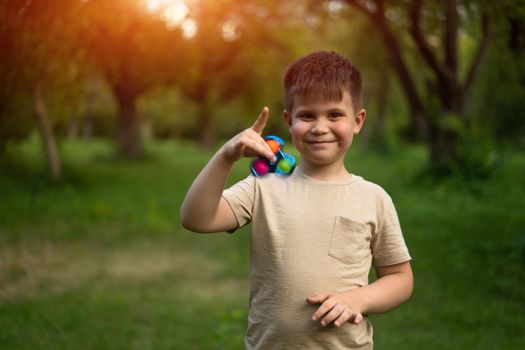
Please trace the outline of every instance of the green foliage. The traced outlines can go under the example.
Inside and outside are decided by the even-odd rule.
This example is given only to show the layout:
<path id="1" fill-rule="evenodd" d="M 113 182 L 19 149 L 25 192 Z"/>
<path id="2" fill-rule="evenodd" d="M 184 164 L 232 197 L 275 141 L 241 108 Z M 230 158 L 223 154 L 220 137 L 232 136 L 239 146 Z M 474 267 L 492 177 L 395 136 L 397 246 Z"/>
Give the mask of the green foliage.
<path id="1" fill-rule="evenodd" d="M 33 130 L 33 115 L 30 107 L 31 101 L 28 96 L 20 94 L 14 94 L 9 92 L 4 94 L 1 98 L 5 98 L 2 108 L 0 110 L 0 154 L 9 141 L 19 141 L 27 138 Z"/>
<path id="2" fill-rule="evenodd" d="M 67 0 L 3 1 L 0 5 L 0 149 L 6 149 L 9 140 L 23 140 L 35 131 L 31 95 L 35 80 L 44 79 L 44 97 L 55 131 L 60 138 L 68 134 L 81 135 L 84 127 L 96 136 L 113 137 L 117 134 L 119 109 L 114 94 L 118 91 L 132 95 L 138 99 L 138 113 L 143 125 L 150 127 L 154 138 L 198 138 L 203 128 L 198 120 L 211 115 L 214 136 L 228 137 L 249 125 L 265 104 L 271 111 L 267 132 L 286 134 L 281 115 L 283 109 L 281 79 L 285 67 L 298 56 L 314 50 L 336 50 L 350 58 L 362 71 L 364 83 L 364 98 L 369 117 L 361 139 L 372 148 L 395 151 L 397 144 L 412 135 L 415 128 L 403 91 L 389 65 L 390 59 L 376 23 L 346 1 L 277 0 L 204 0 L 188 2 L 187 19 L 195 20 L 198 28 L 194 37 L 185 36 L 181 25 L 168 25 L 161 14 L 148 11 L 144 1 Z M 459 74 L 461 82 L 465 80 L 481 38 L 480 19 L 481 10 L 487 10 L 493 20 L 491 42 L 465 109 L 466 123 L 454 114 L 444 116 L 436 85 L 435 75 L 425 64 L 407 31 L 412 2 L 401 1 L 386 2 L 389 24 L 410 70 L 426 110 L 441 124 L 458 132 L 460 141 L 455 153 L 460 159 L 453 173 L 467 174 L 468 178 L 488 176 L 507 148 L 525 148 L 523 113 L 525 67 L 523 63 L 524 14 L 522 2 L 508 0 L 500 2 L 460 1 Z M 438 61 L 443 62 L 443 45 L 439 39 L 443 32 L 443 4 L 438 1 L 426 1 L 421 17 L 422 29 Z M 97 88 L 94 101 L 88 98 L 92 74 L 102 74 L 106 82 Z"/>
<path id="3" fill-rule="evenodd" d="M 140 93 L 155 85 L 172 81 L 174 75 L 180 67 L 182 52 L 182 36 L 180 28 L 167 29 L 166 23 L 147 12 L 145 4 L 139 1 L 133 2 L 125 0 L 108 1 L 100 0 L 91 0 L 84 3 L 81 9 L 82 17 L 78 24 L 78 49 L 85 51 L 89 63 L 103 74 L 111 88 L 123 89 L 135 94 Z"/>
<path id="4" fill-rule="evenodd" d="M 182 138 L 189 135 L 196 137 L 197 133 L 197 124 L 195 106 L 189 104 L 182 98 L 180 93 L 174 88 L 159 87 L 151 90 L 142 96 L 139 101 L 139 109 L 141 114 L 151 125 L 153 136 L 159 139 Z"/>
<path id="5" fill-rule="evenodd" d="M 508 40 L 494 40 L 492 48 L 483 69 L 477 89 L 473 93 L 473 101 L 469 106 L 469 112 L 473 120 L 480 124 L 489 131 L 489 136 L 502 145 L 525 148 L 525 126 L 523 106 L 525 99 L 525 55 L 511 51 L 508 46 Z M 508 38 L 508 28 L 496 28 L 503 38 Z"/>
<path id="6" fill-rule="evenodd" d="M 450 132 L 454 135 L 456 144 L 453 157 L 446 168 L 436 169 L 431 163 L 425 174 L 431 179 L 436 180 L 444 180 L 440 177 L 454 176 L 468 181 L 476 181 L 490 178 L 501 164 L 503 160 L 502 150 L 493 140 L 488 129 L 477 121 L 469 120 L 459 117 L 453 114 L 442 116 L 437 120 L 439 127 Z"/>
<path id="7" fill-rule="evenodd" d="M 209 130 L 216 128 L 217 134 L 222 137 L 225 124 L 230 131 L 239 129 L 240 120 L 251 122 L 255 116 L 253 110 L 258 111 L 267 104 L 280 115 L 283 109 L 281 99 L 281 74 L 293 56 L 294 45 L 304 48 L 304 43 L 297 38 L 304 30 L 304 26 L 295 19 L 284 15 L 289 3 L 264 0 L 245 1 L 227 0 L 219 1 L 200 1 L 197 6 L 192 7 L 188 17 L 199 25 L 196 34 L 185 41 L 185 70 L 180 72 L 177 78 L 178 90 L 185 99 L 186 103 L 191 103 L 197 120 L 197 137 L 206 146 L 213 142 L 214 134 Z M 278 123 L 271 123 L 270 128 L 276 128 Z M 224 121 L 221 117 L 226 114 L 230 115 Z"/>
<path id="8" fill-rule="evenodd" d="M 461 140 L 458 146 L 457 154 L 459 160 L 454 166 L 453 173 L 467 180 L 477 180 L 490 178 L 502 164 L 504 160 L 503 151 L 493 141 L 487 131 L 470 123 L 470 126 L 466 128 L 460 135 Z"/>
<path id="9" fill-rule="evenodd" d="M 33 105 L 32 94 L 37 83 L 42 84 L 47 108 L 55 127 L 58 131 L 66 129 L 69 118 L 79 114 L 79 103 L 82 93 L 82 88 L 76 81 L 82 73 L 79 64 L 82 54 L 74 48 L 74 31 L 64 30 L 76 17 L 78 1 L 72 0 L 48 1 L 44 0 L 35 2 L 13 1 L 4 1 L 0 3 L 0 48 L 2 55 L 0 62 L 0 146 L 10 141 L 28 137 L 35 127 L 33 120 Z"/>

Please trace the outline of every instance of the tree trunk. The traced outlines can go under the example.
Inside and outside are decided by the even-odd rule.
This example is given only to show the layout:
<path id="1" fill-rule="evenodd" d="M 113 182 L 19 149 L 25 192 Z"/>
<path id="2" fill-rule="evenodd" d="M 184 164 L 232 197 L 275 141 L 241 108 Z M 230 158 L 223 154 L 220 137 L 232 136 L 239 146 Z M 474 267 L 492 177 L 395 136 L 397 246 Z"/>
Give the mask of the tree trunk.
<path id="1" fill-rule="evenodd" d="M 203 104 L 200 108 L 199 115 L 199 142 L 202 147 L 206 149 L 210 149 L 213 145 L 214 140 L 213 127 L 213 118 L 211 113 L 207 105 Z"/>
<path id="2" fill-rule="evenodd" d="M 137 158 L 143 155 L 143 145 L 140 130 L 140 121 L 137 114 L 136 103 L 137 94 L 130 91 L 130 89 L 120 88 L 114 88 L 119 110 L 118 123 L 118 128 L 117 132 L 118 136 L 118 152 L 123 156 L 129 158 Z"/>
<path id="3" fill-rule="evenodd" d="M 418 94 L 415 84 L 405 63 L 401 55 L 401 51 L 393 34 L 388 25 L 383 13 L 374 17 L 376 22 L 390 57 L 390 63 L 395 72 L 396 72 L 408 103 L 410 110 L 410 115 L 412 122 L 410 132 L 412 139 L 416 135 L 426 140 L 429 135 L 429 127 L 427 118 L 423 104 Z"/>
<path id="4" fill-rule="evenodd" d="M 84 100 L 85 108 L 80 121 L 80 129 L 81 137 L 85 140 L 91 140 L 93 136 L 93 122 L 94 106 L 96 102 L 98 91 L 98 84 L 99 78 L 97 74 L 93 71 L 86 80 L 85 85 L 85 93 Z"/>
<path id="5" fill-rule="evenodd" d="M 42 94 L 42 82 L 38 81 L 35 85 L 33 93 L 33 104 L 35 117 L 39 126 L 40 133 L 46 155 L 47 161 L 51 176 L 54 181 L 60 180 L 62 173 L 61 164 L 52 127 L 49 120 Z"/>
<path id="6" fill-rule="evenodd" d="M 89 141 L 93 138 L 93 115 L 91 111 L 90 112 L 86 112 L 82 117 L 81 126 L 81 131 L 82 139 Z"/>
<path id="7" fill-rule="evenodd" d="M 429 145 L 431 168 L 439 175 L 450 175 L 459 160 L 458 152 L 457 154 L 458 142 L 460 141 L 458 132 L 452 129 L 448 129 L 434 125 L 430 129 L 430 136 Z"/>

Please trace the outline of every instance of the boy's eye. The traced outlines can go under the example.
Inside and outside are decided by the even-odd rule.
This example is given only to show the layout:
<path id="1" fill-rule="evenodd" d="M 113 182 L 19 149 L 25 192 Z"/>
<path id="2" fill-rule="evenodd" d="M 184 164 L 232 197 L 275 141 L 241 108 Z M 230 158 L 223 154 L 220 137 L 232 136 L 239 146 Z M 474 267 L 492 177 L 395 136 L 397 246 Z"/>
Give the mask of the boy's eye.
<path id="1" fill-rule="evenodd" d="M 300 116 L 299 114 L 299 119 L 306 120 L 312 120 L 314 119 L 313 115 L 309 114 L 301 114 Z"/>
<path id="2" fill-rule="evenodd" d="M 332 119 L 336 119 L 340 118 L 344 116 L 342 113 L 338 112 L 333 112 L 329 114 L 329 118 Z"/>

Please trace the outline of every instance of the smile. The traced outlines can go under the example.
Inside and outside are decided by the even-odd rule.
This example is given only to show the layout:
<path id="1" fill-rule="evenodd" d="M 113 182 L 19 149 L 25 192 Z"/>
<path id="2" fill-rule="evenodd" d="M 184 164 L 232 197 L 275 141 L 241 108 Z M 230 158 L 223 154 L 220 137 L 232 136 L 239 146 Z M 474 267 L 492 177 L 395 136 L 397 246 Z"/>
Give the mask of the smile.
<path id="1" fill-rule="evenodd" d="M 335 141 L 304 141 L 305 143 L 312 144 L 327 144 L 334 143 L 337 141 L 333 140 Z"/>

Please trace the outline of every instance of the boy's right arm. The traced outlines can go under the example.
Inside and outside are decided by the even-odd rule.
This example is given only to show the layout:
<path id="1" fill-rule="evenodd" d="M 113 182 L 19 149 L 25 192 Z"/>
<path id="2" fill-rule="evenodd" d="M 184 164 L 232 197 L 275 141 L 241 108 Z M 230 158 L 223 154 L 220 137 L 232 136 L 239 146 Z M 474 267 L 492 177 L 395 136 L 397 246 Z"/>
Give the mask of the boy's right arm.
<path id="1" fill-rule="evenodd" d="M 180 215 L 182 224 L 185 228 L 196 232 L 205 233 L 227 231 L 237 228 L 237 221 L 229 205 L 222 195 L 228 175 L 234 163 L 243 157 L 263 156 L 273 161 L 275 156 L 261 135 L 268 119 L 269 109 L 265 107 L 253 126 L 238 134 L 223 145 L 207 164 L 196 178 L 188 191 L 181 207 Z"/>

